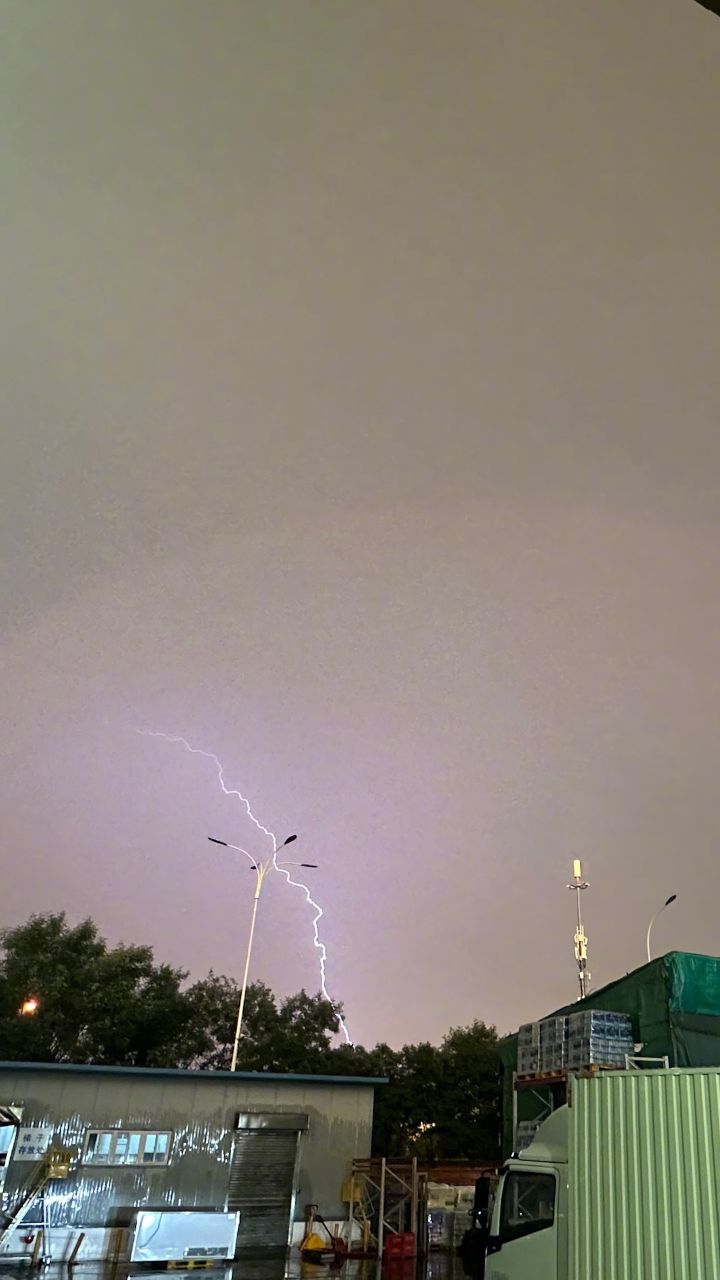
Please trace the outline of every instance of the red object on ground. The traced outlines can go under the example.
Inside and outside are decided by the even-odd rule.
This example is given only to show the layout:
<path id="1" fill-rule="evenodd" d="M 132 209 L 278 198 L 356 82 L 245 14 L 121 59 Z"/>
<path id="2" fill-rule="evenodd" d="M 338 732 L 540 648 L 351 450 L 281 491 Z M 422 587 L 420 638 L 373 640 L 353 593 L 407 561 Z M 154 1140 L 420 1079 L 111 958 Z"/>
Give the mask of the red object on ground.
<path id="1" fill-rule="evenodd" d="M 387 1259 L 402 1258 L 414 1258 L 417 1254 L 416 1236 L 411 1232 L 389 1234 L 386 1238 L 384 1244 L 384 1252 Z"/>

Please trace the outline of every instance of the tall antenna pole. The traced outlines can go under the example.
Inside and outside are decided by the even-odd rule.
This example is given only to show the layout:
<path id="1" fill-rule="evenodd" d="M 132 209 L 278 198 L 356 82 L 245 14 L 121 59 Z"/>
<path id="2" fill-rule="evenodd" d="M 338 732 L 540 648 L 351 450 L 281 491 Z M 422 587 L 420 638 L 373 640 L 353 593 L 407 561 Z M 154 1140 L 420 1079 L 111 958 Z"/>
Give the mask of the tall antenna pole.
<path id="1" fill-rule="evenodd" d="M 581 915 L 581 905 L 580 896 L 582 891 L 587 889 L 590 885 L 583 879 L 581 861 L 576 858 L 573 862 L 573 881 L 566 887 L 576 893 L 577 919 L 577 925 L 574 938 L 575 950 L 575 957 L 578 969 L 578 976 L 581 1000 L 587 995 L 591 976 L 587 969 L 588 955 L 588 940 L 584 932 Z"/>

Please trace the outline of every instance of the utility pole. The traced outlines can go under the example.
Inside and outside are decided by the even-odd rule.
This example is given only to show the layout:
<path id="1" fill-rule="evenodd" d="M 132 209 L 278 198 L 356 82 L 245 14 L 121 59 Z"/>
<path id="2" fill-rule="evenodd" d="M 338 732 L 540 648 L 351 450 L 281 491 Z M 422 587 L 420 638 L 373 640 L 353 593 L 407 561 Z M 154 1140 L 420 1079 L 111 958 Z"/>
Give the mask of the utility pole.
<path id="1" fill-rule="evenodd" d="M 582 891 L 586 890 L 590 885 L 582 877 L 582 867 L 580 859 L 574 859 L 573 864 L 573 881 L 566 887 L 576 893 L 577 919 L 577 925 L 574 940 L 575 959 L 577 964 L 580 995 L 582 1000 L 588 993 L 591 974 L 587 970 L 588 956 L 588 940 L 584 932 L 582 921 L 580 896 Z"/>

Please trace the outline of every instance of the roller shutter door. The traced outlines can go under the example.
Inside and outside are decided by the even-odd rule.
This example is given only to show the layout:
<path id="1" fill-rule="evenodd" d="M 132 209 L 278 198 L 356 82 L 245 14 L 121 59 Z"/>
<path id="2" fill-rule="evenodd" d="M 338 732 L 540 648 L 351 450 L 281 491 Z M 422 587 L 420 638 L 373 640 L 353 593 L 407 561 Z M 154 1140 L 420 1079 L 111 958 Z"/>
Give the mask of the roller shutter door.
<path id="1" fill-rule="evenodd" d="M 238 1253 L 250 1250 L 285 1250 L 288 1246 L 298 1134 L 297 1130 L 246 1129 L 236 1131 L 228 1187 L 228 1210 L 240 1212 L 240 1223 L 237 1246 Z"/>

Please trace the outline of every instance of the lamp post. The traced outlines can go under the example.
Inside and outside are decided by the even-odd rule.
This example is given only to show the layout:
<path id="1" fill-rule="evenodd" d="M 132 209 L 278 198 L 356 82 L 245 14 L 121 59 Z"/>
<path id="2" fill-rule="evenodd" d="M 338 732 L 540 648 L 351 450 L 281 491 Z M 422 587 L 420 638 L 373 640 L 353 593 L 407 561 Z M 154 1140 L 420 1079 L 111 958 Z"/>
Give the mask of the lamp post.
<path id="1" fill-rule="evenodd" d="M 297 835 L 290 835 L 275 850 L 273 856 L 262 861 L 252 862 L 252 868 L 256 875 L 256 885 L 240 997 L 230 1071 L 236 1072 L 238 1053 L 244 1010 L 258 905 L 264 881 L 270 871 L 287 866 L 298 866 L 308 868 L 316 868 L 316 864 L 304 862 L 289 862 L 277 863 L 276 858 L 279 851 L 297 839 Z M 207 837 L 211 843 L 246 853 L 243 849 L 228 842 L 212 837 Z"/>
<path id="2" fill-rule="evenodd" d="M 668 897 L 664 903 L 652 917 L 648 926 L 646 938 L 646 943 L 647 961 L 650 962 L 652 958 L 651 953 L 651 932 L 655 922 L 659 915 L 676 900 L 678 894 L 673 894 Z"/>

